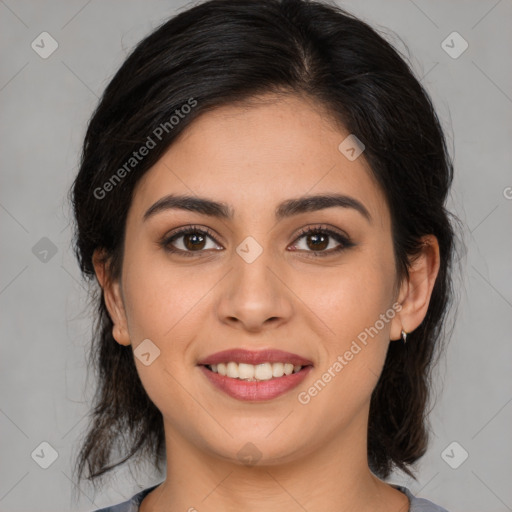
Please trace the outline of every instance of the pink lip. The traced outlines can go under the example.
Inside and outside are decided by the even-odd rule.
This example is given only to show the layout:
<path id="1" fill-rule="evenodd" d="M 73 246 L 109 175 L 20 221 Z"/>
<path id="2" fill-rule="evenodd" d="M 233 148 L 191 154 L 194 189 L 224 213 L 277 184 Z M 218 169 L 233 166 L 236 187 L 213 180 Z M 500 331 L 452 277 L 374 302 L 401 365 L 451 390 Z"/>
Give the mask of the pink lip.
<path id="1" fill-rule="evenodd" d="M 232 349 L 215 353 L 201 360 L 198 364 L 206 377 L 216 387 L 236 399 L 248 401 L 259 401 L 270 400 L 283 394 L 299 385 L 309 373 L 313 366 L 311 361 L 296 354 L 279 350 L 267 349 L 256 351 L 241 349 Z M 278 362 L 285 363 L 290 363 L 296 366 L 304 366 L 299 372 L 277 378 L 273 378 L 265 381 L 247 381 L 223 376 L 208 369 L 205 365 L 212 365 L 231 361 L 255 365 L 267 362 L 274 363 Z"/>
<path id="2" fill-rule="evenodd" d="M 313 366 L 312 362 L 296 354 L 279 350 L 268 349 L 257 351 L 253 351 L 242 349 L 232 349 L 215 353 L 205 358 L 197 363 L 199 365 L 210 365 L 222 363 L 226 363 L 232 361 L 239 363 L 254 364 L 252 365 L 261 364 L 267 362 L 273 363 L 275 362 L 290 363 L 296 366 Z"/>
<path id="3" fill-rule="evenodd" d="M 221 375 L 210 370 L 205 366 L 200 366 L 200 369 L 212 384 L 233 398 L 246 401 L 263 401 L 273 399 L 287 392 L 296 387 L 302 382 L 312 369 L 312 366 L 306 366 L 296 373 L 290 375 L 263 381 L 246 381 Z M 292 362 L 288 358 L 287 362 Z"/>

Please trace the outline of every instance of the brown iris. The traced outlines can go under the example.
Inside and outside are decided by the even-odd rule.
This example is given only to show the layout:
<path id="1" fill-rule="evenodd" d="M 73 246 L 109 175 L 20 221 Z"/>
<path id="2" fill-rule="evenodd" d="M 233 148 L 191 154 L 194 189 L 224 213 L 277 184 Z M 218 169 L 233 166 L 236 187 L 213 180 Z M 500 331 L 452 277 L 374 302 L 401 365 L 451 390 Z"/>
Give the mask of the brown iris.
<path id="1" fill-rule="evenodd" d="M 205 236 L 197 233 L 191 233 L 183 235 L 183 242 L 185 247 L 189 250 L 199 249 L 199 250 L 203 249 L 205 241 Z"/>
<path id="2" fill-rule="evenodd" d="M 328 242 L 329 236 L 324 234 L 316 233 L 315 234 L 311 234 L 307 236 L 307 242 L 308 248 L 314 251 L 318 250 L 322 250 L 326 248 L 328 246 Z M 314 240 L 312 244 L 318 244 L 312 246 L 309 242 L 312 238 Z"/>

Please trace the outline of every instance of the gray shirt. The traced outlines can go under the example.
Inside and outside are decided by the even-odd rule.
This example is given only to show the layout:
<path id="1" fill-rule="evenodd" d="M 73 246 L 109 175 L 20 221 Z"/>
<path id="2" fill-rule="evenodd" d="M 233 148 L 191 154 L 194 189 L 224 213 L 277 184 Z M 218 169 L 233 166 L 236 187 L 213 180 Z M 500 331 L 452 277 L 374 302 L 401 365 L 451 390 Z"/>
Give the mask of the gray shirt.
<path id="1" fill-rule="evenodd" d="M 440 506 L 435 504 L 428 500 L 422 498 L 418 498 L 412 495 L 408 488 L 394 484 L 389 484 L 393 487 L 404 493 L 409 499 L 411 504 L 409 512 L 449 512 Z M 139 512 L 139 507 L 145 496 L 155 489 L 160 483 L 149 488 L 143 490 L 136 494 L 129 500 L 122 503 L 98 510 L 93 512 Z"/>

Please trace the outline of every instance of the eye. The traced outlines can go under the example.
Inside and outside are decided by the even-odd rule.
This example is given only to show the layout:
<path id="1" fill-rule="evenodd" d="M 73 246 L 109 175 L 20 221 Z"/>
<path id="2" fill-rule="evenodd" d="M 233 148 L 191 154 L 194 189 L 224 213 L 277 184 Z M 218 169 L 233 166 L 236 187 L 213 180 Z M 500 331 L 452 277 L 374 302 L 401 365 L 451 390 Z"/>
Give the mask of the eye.
<path id="1" fill-rule="evenodd" d="M 179 230 L 165 237 L 159 244 L 168 252 L 173 253 L 178 253 L 185 256 L 194 256 L 194 253 L 200 253 L 208 249 L 220 250 L 215 247 L 219 245 L 209 229 L 202 229 L 195 226 L 189 226 L 189 227 Z M 208 238 L 214 242 L 213 246 L 208 247 Z"/>
<path id="2" fill-rule="evenodd" d="M 166 236 L 159 242 L 165 251 L 185 256 L 196 256 L 209 249 L 218 250 L 222 250 L 222 246 L 218 243 L 210 230 L 206 228 L 201 228 L 194 226 L 190 226 L 174 232 Z M 302 230 L 296 240 L 295 245 L 291 246 L 293 251 L 299 250 L 312 253 L 316 256 L 328 256 L 342 251 L 355 245 L 347 236 L 330 229 L 322 227 L 310 227 Z M 208 248 L 208 239 L 214 242 Z M 296 242 L 304 238 L 304 242 L 298 243 Z"/>
<path id="3" fill-rule="evenodd" d="M 304 239 L 304 243 L 294 244 L 294 250 L 304 250 L 307 252 L 311 252 L 316 256 L 328 256 L 337 253 L 354 246 L 355 245 L 347 236 L 327 228 L 319 227 L 310 227 L 301 231 L 296 241 L 299 240 Z M 337 242 L 338 246 L 332 242 Z"/>

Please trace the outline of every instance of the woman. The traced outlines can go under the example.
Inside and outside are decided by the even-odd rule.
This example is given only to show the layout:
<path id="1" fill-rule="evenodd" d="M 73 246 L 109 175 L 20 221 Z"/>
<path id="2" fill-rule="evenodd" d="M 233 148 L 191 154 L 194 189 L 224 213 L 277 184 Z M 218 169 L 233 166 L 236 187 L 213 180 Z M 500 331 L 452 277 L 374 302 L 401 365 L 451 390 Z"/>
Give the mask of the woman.
<path id="1" fill-rule="evenodd" d="M 156 468 L 166 459 L 166 480 L 105 511 L 266 510 L 444 511 L 440 506 L 414 496 L 407 488 L 384 481 L 396 467 L 413 476 L 411 466 L 427 449 L 430 374 L 443 340 L 446 314 L 452 299 L 451 274 L 455 234 L 445 203 L 454 173 L 440 125 L 430 99 L 398 52 L 369 26 L 337 7 L 303 0 L 214 0 L 196 5 L 169 20 L 140 43 L 110 82 L 87 130 L 80 169 L 71 192 L 76 220 L 75 249 L 83 274 L 99 283 L 97 330 L 91 353 L 100 376 L 90 428 L 76 463 L 78 475 L 94 482 L 133 456 L 151 456 Z"/>

